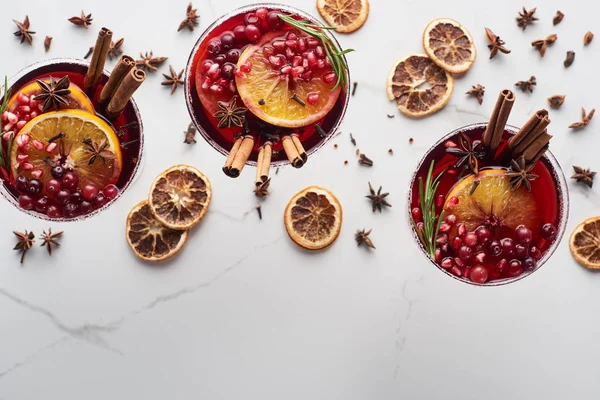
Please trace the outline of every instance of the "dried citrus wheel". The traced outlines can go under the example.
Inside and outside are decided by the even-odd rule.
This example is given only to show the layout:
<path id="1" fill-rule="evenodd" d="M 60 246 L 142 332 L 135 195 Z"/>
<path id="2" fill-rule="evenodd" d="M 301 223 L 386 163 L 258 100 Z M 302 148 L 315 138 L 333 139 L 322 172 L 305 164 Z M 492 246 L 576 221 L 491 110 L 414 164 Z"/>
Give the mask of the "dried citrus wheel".
<path id="1" fill-rule="evenodd" d="M 460 74 L 465 72 L 470 69 L 476 58 L 476 50 L 474 42 L 470 34 L 464 26 L 454 20 L 447 18 L 440 18 L 430 22 L 425 29 L 423 36 L 423 45 L 426 53 L 438 66 L 451 73 L 456 74 Z"/>
<path id="2" fill-rule="evenodd" d="M 291 239 L 303 248 L 310 250 L 318 250 L 329 246 L 336 240 L 341 230 L 342 218 L 342 207 L 335 195 L 326 189 L 316 186 L 311 186 L 302 190 L 292 197 L 285 210 L 284 217 L 284 222 L 288 233 Z"/>
<path id="3" fill-rule="evenodd" d="M 70 94 L 65 96 L 68 101 L 68 105 L 60 105 L 61 109 L 80 109 L 91 113 L 95 113 L 94 108 L 90 100 L 84 92 L 76 85 L 71 82 L 69 86 Z M 19 105 L 19 94 L 24 95 L 31 99 L 37 95 L 41 94 L 42 90 L 37 82 L 33 81 L 14 93 L 7 104 L 6 110 L 15 110 Z M 38 110 L 30 110 L 40 113 L 41 109 L 42 101 L 36 100 Z M 47 83 L 50 83 L 50 77 L 41 79 L 41 80 Z"/>
<path id="4" fill-rule="evenodd" d="M 166 227 L 159 222 L 151 211 L 148 201 L 145 200 L 133 207 L 128 216 L 126 223 L 126 235 L 128 243 L 136 255 L 140 258 L 147 261 L 161 261 L 169 258 L 179 252 L 187 240 L 188 234 L 187 230 L 175 230 Z"/>
<path id="5" fill-rule="evenodd" d="M 32 171 L 42 171 L 42 179 L 51 179 L 50 168 L 58 162 L 67 167 L 73 168 L 78 175 L 80 188 L 90 183 L 102 188 L 109 184 L 115 184 L 120 176 L 122 165 L 122 155 L 118 138 L 113 129 L 102 119 L 85 111 L 77 110 L 64 110 L 41 114 L 27 123 L 15 138 L 15 144 L 19 143 L 21 137 L 28 136 L 28 143 L 23 146 L 12 145 L 11 158 L 11 168 L 13 176 L 20 174 L 27 174 Z M 50 146 L 50 141 L 54 138 L 54 146 Z M 18 161 L 26 156 L 26 161 Z M 48 157 L 52 163 L 47 162 Z M 57 135 L 63 136 L 57 139 Z"/>
<path id="6" fill-rule="evenodd" d="M 534 196 L 522 186 L 514 191 L 510 183 L 510 178 L 506 176 L 507 171 L 502 169 L 489 169 L 480 171 L 478 175 L 471 175 L 463 179 L 451 190 L 446 199 L 446 213 L 451 213 L 457 216 L 457 221 L 464 224 L 468 231 L 473 231 L 480 225 L 513 230 L 519 225 L 525 225 L 534 231 L 539 231 L 541 224 L 538 214 Z M 454 202 L 458 200 L 457 204 L 448 209 L 449 202 Z M 480 181 L 472 193 L 473 185 L 476 180 Z M 454 228 L 451 237 L 456 232 Z"/>
<path id="7" fill-rule="evenodd" d="M 390 71 L 387 81 L 387 92 L 390 100 L 395 100 L 401 113 L 411 117 L 420 118 L 431 114 L 443 108 L 449 100 L 453 90 L 454 82 L 453 76 L 435 64 L 431 59 L 424 55 L 409 55 L 398 60 Z"/>
<path id="8" fill-rule="evenodd" d="M 584 267 L 594 269 L 600 269 L 600 217 L 593 217 L 585 220 L 576 227 L 571 235 L 569 243 L 570 252 L 575 260 Z"/>
<path id="9" fill-rule="evenodd" d="M 173 229 L 188 229 L 196 225 L 206 214 L 212 195 L 211 185 L 207 177 L 202 174 L 198 169 L 185 165 L 176 165 L 163 172 L 156 178 L 151 187 L 149 197 L 149 205 L 157 220 L 167 227 Z"/>
<path id="10" fill-rule="evenodd" d="M 291 128 L 301 127 L 317 123 L 334 107 L 342 87 L 334 88 L 338 78 L 326 62 L 326 55 L 316 39 L 299 32 L 288 32 L 282 31 L 264 35 L 257 45 L 248 46 L 241 55 L 237 64 L 240 72 L 236 74 L 235 80 L 242 102 L 254 115 L 275 126 Z M 306 57 L 294 55 L 301 38 L 307 43 Z M 312 48 L 313 43 L 319 47 Z"/>
<path id="11" fill-rule="evenodd" d="M 346 0 L 342 1 L 336 0 L 317 0 L 317 7 L 319 12 L 323 18 L 330 26 L 334 26 L 336 31 L 342 33 L 350 33 L 355 31 L 361 27 L 365 23 L 369 13 L 369 4 L 368 0 Z"/>

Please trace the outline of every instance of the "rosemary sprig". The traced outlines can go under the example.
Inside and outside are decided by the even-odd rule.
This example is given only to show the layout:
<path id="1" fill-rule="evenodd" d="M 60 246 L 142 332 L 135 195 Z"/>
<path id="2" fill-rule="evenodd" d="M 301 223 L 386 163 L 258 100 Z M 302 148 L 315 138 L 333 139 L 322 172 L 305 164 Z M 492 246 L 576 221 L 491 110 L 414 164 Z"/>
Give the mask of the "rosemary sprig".
<path id="1" fill-rule="evenodd" d="M 444 217 L 444 209 L 437 218 L 436 216 L 435 203 L 435 193 L 438 187 L 440 178 L 445 171 L 440 172 L 434 179 L 433 176 L 434 161 L 432 159 L 425 182 L 425 187 L 423 187 L 423 180 L 421 176 L 419 179 L 419 193 L 423 218 L 423 233 L 417 228 L 417 224 L 411 214 L 412 220 L 418 235 L 425 248 L 426 251 L 432 258 L 435 257 L 436 244 L 436 240 L 441 223 Z"/>
<path id="2" fill-rule="evenodd" d="M 339 86 L 347 86 L 347 81 L 346 76 L 348 69 L 347 63 L 343 56 L 348 53 L 354 51 L 354 49 L 341 50 L 337 45 L 323 30 L 332 30 L 336 27 L 324 26 L 320 26 L 316 25 L 311 21 L 304 19 L 297 20 L 291 15 L 280 15 L 279 16 L 282 20 L 298 30 L 302 31 L 315 38 L 321 42 L 332 67 L 337 77 L 337 81 L 336 84 L 332 90 L 333 90 Z"/>
<path id="3" fill-rule="evenodd" d="M 1 105 L 0 103 L 0 115 L 4 112 L 7 106 L 9 99 L 8 81 L 7 76 L 5 76 L 4 83 L 4 87 L 3 100 Z M 3 151 L 3 146 L 1 141 L 1 137 L 3 133 L 2 129 L 0 129 L 0 167 L 4 167 L 8 171 L 8 164 L 7 159 L 10 152 L 5 155 Z M 14 134 L 8 139 L 8 145 L 9 151 L 13 140 Z"/>

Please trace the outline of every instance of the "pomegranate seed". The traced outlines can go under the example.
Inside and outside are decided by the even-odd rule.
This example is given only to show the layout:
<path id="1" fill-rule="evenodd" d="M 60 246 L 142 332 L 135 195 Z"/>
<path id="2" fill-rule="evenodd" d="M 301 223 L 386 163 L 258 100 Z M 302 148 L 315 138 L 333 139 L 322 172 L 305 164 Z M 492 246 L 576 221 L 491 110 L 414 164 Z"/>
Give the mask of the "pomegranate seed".
<path id="1" fill-rule="evenodd" d="M 435 261 L 439 263 L 442 257 L 442 250 L 438 248 L 435 251 Z"/>
<path id="2" fill-rule="evenodd" d="M 18 146 L 18 148 L 19 152 L 23 153 L 27 153 L 29 151 L 30 147 L 29 143 L 26 144 L 21 146 Z"/>
<path id="3" fill-rule="evenodd" d="M 283 40 L 275 40 L 272 44 L 273 48 L 277 51 L 281 53 L 285 51 L 285 41 Z"/>
<path id="4" fill-rule="evenodd" d="M 304 67 L 300 66 L 296 66 L 298 67 L 293 67 L 291 71 L 291 75 L 294 77 L 297 77 L 304 72 Z"/>
<path id="5" fill-rule="evenodd" d="M 303 60 L 302 57 L 298 56 L 294 56 L 292 61 L 292 65 L 293 67 L 297 67 L 301 65 Z"/>
<path id="6" fill-rule="evenodd" d="M 218 90 L 222 88 L 216 84 L 214 84 L 210 86 L 210 90 L 216 93 L 218 93 Z"/>
<path id="7" fill-rule="evenodd" d="M 57 143 L 56 142 L 52 142 L 46 147 L 46 151 L 49 153 L 51 153 L 56 149 L 57 145 Z"/>
<path id="8" fill-rule="evenodd" d="M 469 260 L 471 258 L 472 254 L 472 249 L 469 247 L 463 245 L 463 246 L 460 247 L 457 252 L 458 257 L 465 261 Z"/>
<path id="9" fill-rule="evenodd" d="M 301 78 L 305 80 L 310 80 L 312 76 L 312 71 L 308 70 L 310 71 L 307 71 L 302 74 L 301 73 Z"/>
<path id="10" fill-rule="evenodd" d="M 204 90 L 208 89 L 212 83 L 212 80 L 210 78 L 206 77 L 201 87 L 202 87 L 203 91 Z"/>
<path id="11" fill-rule="evenodd" d="M 461 268 L 465 267 L 464 266 L 464 261 L 462 260 L 458 257 L 454 257 L 454 260 L 455 264 Z"/>
<path id="12" fill-rule="evenodd" d="M 480 263 L 484 263 L 484 262 L 486 255 L 484 252 L 477 252 L 479 253 L 475 254 L 475 259 Z"/>
<path id="13" fill-rule="evenodd" d="M 245 61 L 240 67 L 241 71 L 247 73 L 251 72 L 251 68 L 252 64 L 248 61 Z"/>
<path id="14" fill-rule="evenodd" d="M 35 109 L 41 102 L 37 100 L 34 99 L 34 96 L 31 96 L 29 103 L 29 105 L 31 109 Z"/>
<path id="15" fill-rule="evenodd" d="M 287 47 L 286 46 L 285 54 L 288 59 L 292 59 L 294 57 L 295 53 L 291 48 Z"/>
<path id="16" fill-rule="evenodd" d="M 451 229 L 451 225 L 445 222 L 443 222 L 440 224 L 439 231 L 442 232 L 447 232 Z"/>
<path id="17" fill-rule="evenodd" d="M 449 140 L 445 142 L 444 145 L 446 148 L 450 148 L 457 147 L 457 144 L 454 142 Z"/>
<path id="18" fill-rule="evenodd" d="M 28 154 L 18 154 L 17 157 L 17 161 L 20 163 L 22 163 L 28 160 L 29 156 Z"/>
<path id="19" fill-rule="evenodd" d="M 4 125 L 4 130 L 8 131 L 13 129 L 14 125 L 9 123 L 9 124 Z"/>
<path id="20" fill-rule="evenodd" d="M 297 40 L 298 38 L 297 34 L 294 34 L 296 33 L 290 31 L 287 35 L 286 39 L 289 40 Z"/>
<path id="21" fill-rule="evenodd" d="M 464 243 L 465 245 L 470 247 L 474 246 L 477 242 L 477 236 L 475 233 L 471 232 L 470 232 L 466 234 L 464 238 Z"/>
<path id="22" fill-rule="evenodd" d="M 310 37 L 311 38 L 307 38 L 307 44 L 309 48 L 314 48 L 318 46 L 319 46 L 320 43 L 318 39 Z"/>
<path id="23" fill-rule="evenodd" d="M 208 71 L 210 68 L 214 63 L 212 60 L 206 59 L 208 60 L 204 60 L 201 67 L 204 72 L 208 72 Z"/>
<path id="24" fill-rule="evenodd" d="M 448 236 L 446 233 L 442 233 L 438 235 L 436 239 L 436 243 L 442 245 L 447 243 L 448 241 Z"/>
<path id="25" fill-rule="evenodd" d="M 296 49 L 298 45 L 298 44 L 297 40 L 286 40 L 285 43 L 286 46 L 292 48 L 292 49 Z"/>
<path id="26" fill-rule="evenodd" d="M 455 237 L 452 242 L 452 247 L 454 250 L 458 250 L 463 244 L 462 239 L 459 237 Z"/>
<path id="27" fill-rule="evenodd" d="M 455 275 L 457 276 L 461 276 L 461 271 L 459 267 L 455 266 L 451 268 L 450 272 Z"/>
<path id="28" fill-rule="evenodd" d="M 242 78 L 246 78 L 246 74 L 241 71 L 239 67 L 236 67 L 234 70 L 234 75 L 237 77 Z"/>
<path id="29" fill-rule="evenodd" d="M 325 66 L 329 67 L 331 66 L 331 62 L 330 62 L 329 58 L 325 58 L 324 60 Z"/>
<path id="30" fill-rule="evenodd" d="M 8 118 L 8 111 L 4 111 L 2 114 L 1 119 L 3 122 L 6 122 Z"/>
<path id="31" fill-rule="evenodd" d="M 18 147 L 22 147 L 28 144 L 30 139 L 30 136 L 26 134 L 24 135 L 19 135 L 15 138 Z"/>
<path id="32" fill-rule="evenodd" d="M 324 74 L 322 78 L 325 83 L 332 83 L 335 81 L 336 77 L 336 76 L 335 72 L 330 72 L 326 74 Z"/>
<path id="33" fill-rule="evenodd" d="M 285 65 L 287 66 L 282 67 L 280 70 L 281 73 L 285 74 L 289 74 L 291 72 L 292 68 L 290 65 Z"/>
<path id="34" fill-rule="evenodd" d="M 19 120 L 15 126 L 17 130 L 20 130 L 21 129 L 26 125 L 27 121 L 21 120 L 20 121 Z"/>
<path id="35" fill-rule="evenodd" d="M 32 111 L 29 115 L 30 118 L 32 119 L 38 116 L 39 115 L 38 112 L 34 111 Z"/>
<path id="36" fill-rule="evenodd" d="M 420 209 L 421 208 L 416 207 L 412 209 L 411 212 L 412 215 L 414 220 L 418 221 L 419 220 L 422 218 L 422 213 Z"/>
<path id="37" fill-rule="evenodd" d="M 423 222 L 419 222 L 418 224 L 417 222 L 417 228 L 421 234 L 422 234 L 424 230 L 424 226 Z"/>
<path id="38" fill-rule="evenodd" d="M 219 64 L 216 63 L 211 65 L 207 73 L 208 76 L 214 80 L 218 79 L 220 74 L 220 68 Z"/>
<path id="39" fill-rule="evenodd" d="M 506 259 L 502 259 L 496 264 L 496 268 L 499 270 L 497 271 L 503 271 L 506 266 L 508 262 Z"/>
<path id="40" fill-rule="evenodd" d="M 318 45 L 315 49 L 315 53 L 317 57 L 322 58 L 325 56 L 325 52 L 323 47 L 320 45 Z"/>
<path id="41" fill-rule="evenodd" d="M 23 116 L 21 120 L 24 121 L 28 122 L 29 121 L 31 120 L 31 116 L 30 115 L 26 115 L 24 116 Z"/>
<path id="42" fill-rule="evenodd" d="M 321 69 L 325 67 L 325 62 L 322 60 L 318 60 L 317 64 L 317 68 Z"/>
<path id="43" fill-rule="evenodd" d="M 457 218 L 456 215 L 452 214 L 448 214 L 445 218 L 445 220 L 448 224 L 453 225 L 457 222 Z"/>
<path id="44" fill-rule="evenodd" d="M 36 169 L 32 171 L 31 172 L 31 176 L 36 179 L 40 179 L 43 174 L 44 171 L 40 169 Z"/>
<path id="45" fill-rule="evenodd" d="M 23 106 L 19 106 L 17 109 L 21 115 L 29 114 L 31 112 L 31 108 L 27 105 L 21 105 Z"/>
<path id="46" fill-rule="evenodd" d="M 466 268 L 462 269 L 462 277 L 466 278 L 470 277 L 469 276 L 470 269 L 469 268 Z"/>
<path id="47" fill-rule="evenodd" d="M 449 244 L 447 243 L 445 244 L 444 244 L 439 247 L 442 251 L 446 253 L 447 252 L 449 251 Z"/>
<path id="48" fill-rule="evenodd" d="M 263 49 L 263 55 L 267 58 L 268 58 L 274 54 L 275 50 L 272 46 L 265 46 Z"/>
<path id="49" fill-rule="evenodd" d="M 17 101 L 19 105 L 25 105 L 29 104 L 30 99 L 24 94 L 23 93 L 19 93 L 17 96 Z"/>
<path id="50" fill-rule="evenodd" d="M 228 88 L 232 93 L 236 93 L 236 86 L 234 81 L 232 79 L 229 83 Z"/>
<path id="51" fill-rule="evenodd" d="M 18 122 L 19 118 L 14 113 L 10 112 L 6 112 L 7 115 L 7 119 L 10 124 L 15 124 Z"/>
<path id="52" fill-rule="evenodd" d="M 33 164 L 26 162 L 27 163 L 23 163 L 22 166 L 24 170 L 33 170 L 34 167 Z"/>
<path id="53" fill-rule="evenodd" d="M 43 149 L 44 148 L 44 144 L 38 140 L 36 139 L 35 138 L 32 142 L 33 145 L 38 151 Z"/>
<path id="54" fill-rule="evenodd" d="M 316 105 L 319 99 L 319 94 L 315 92 L 311 92 L 309 93 L 308 94 L 306 100 L 308 104 L 312 105 Z M 418 208 L 417 211 L 418 209 L 420 213 L 420 211 Z"/>
<path id="55" fill-rule="evenodd" d="M 447 269 L 452 267 L 453 265 L 454 267 L 454 259 L 453 261 L 452 257 L 447 257 L 440 261 L 440 266 Z"/>
<path id="56" fill-rule="evenodd" d="M 457 232 L 458 236 L 462 237 L 463 236 L 467 233 L 465 225 L 462 223 L 461 223 L 457 225 Z"/>
<path id="57" fill-rule="evenodd" d="M 281 67 L 282 63 L 282 61 L 281 57 L 271 56 L 270 55 L 269 60 L 270 64 L 275 67 Z"/>
<path id="58" fill-rule="evenodd" d="M 315 56 L 314 52 L 310 51 L 312 52 L 308 52 L 306 59 L 307 59 L 309 67 L 313 67 L 313 66 L 317 65 L 318 61 L 317 57 Z"/>
<path id="59" fill-rule="evenodd" d="M 488 271 L 483 265 L 477 265 L 473 267 L 472 267 L 469 272 L 469 276 L 470 280 L 476 283 L 482 284 L 486 282 L 489 276 Z"/>
<path id="60" fill-rule="evenodd" d="M 448 210 L 452 208 L 458 204 L 459 202 L 459 201 L 458 197 L 452 195 L 446 204 L 446 209 Z"/>
<path id="61" fill-rule="evenodd" d="M 15 133 L 11 131 L 9 132 L 7 132 L 3 134 L 2 138 L 7 141 L 11 138 L 10 137 Z"/>
<path id="62" fill-rule="evenodd" d="M 298 47 L 300 51 L 305 51 L 307 49 L 307 45 L 306 40 L 307 39 L 301 38 L 299 39 L 298 40 Z"/>

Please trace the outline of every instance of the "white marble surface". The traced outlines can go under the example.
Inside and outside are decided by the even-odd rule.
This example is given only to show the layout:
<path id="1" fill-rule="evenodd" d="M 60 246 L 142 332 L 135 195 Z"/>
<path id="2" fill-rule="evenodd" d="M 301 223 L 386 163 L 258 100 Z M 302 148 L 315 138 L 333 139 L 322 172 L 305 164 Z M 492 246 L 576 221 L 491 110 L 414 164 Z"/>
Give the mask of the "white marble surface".
<path id="1" fill-rule="evenodd" d="M 597 68 L 600 62 L 599 41 L 583 49 L 583 33 L 598 28 L 598 4 L 579 0 L 537 3 L 540 21 L 522 33 L 514 19 L 523 2 L 372 0 L 370 18 L 361 31 L 339 38 L 343 45 L 358 50 L 349 57 L 353 80 L 360 82 L 339 136 L 298 171 L 283 167 L 273 179 L 272 195 L 262 203 L 264 219 L 259 221 L 253 207 L 258 203 L 251 191 L 254 172 L 251 168 L 235 181 L 220 172 L 224 158 L 203 142 L 191 147 L 181 143 L 189 119 L 181 90 L 173 97 L 160 85 L 161 75 L 152 74 L 136 96 L 146 125 L 146 162 L 136 182 L 113 208 L 83 223 L 51 224 L 54 230 L 65 230 L 63 245 L 50 259 L 40 247 L 29 253 L 24 267 L 19 267 L 12 230 L 32 229 L 37 233 L 50 225 L 20 212 L 5 201 L 0 201 L 0 399 L 274 399 L 534 399 L 595 399 L 599 389 L 600 277 L 574 264 L 564 239 L 551 261 L 532 276 L 505 287 L 483 288 L 466 285 L 441 274 L 418 251 L 411 238 L 405 216 L 407 184 L 413 168 L 430 142 L 460 125 L 488 120 L 498 91 L 536 74 L 539 83 L 532 95 L 519 93 L 510 122 L 521 125 L 533 111 L 546 106 L 546 97 L 560 93 L 568 95 L 562 109 L 551 112 L 552 149 L 570 176 L 572 163 L 599 170 L 597 120 L 576 134 L 566 128 L 580 117 L 580 108 L 598 106 Z M 183 68 L 195 40 L 213 19 L 242 4 L 243 0 L 194 1 L 202 18 L 197 32 L 175 32 L 188 1 L 151 2 L 71 0 L 56 2 L 29 0 L 2 4 L 1 74 L 13 74 L 30 63 L 51 56 L 83 57 L 101 25 L 113 28 L 116 37 L 126 37 L 124 50 L 133 55 L 151 49 L 178 69 Z M 164 265 L 147 265 L 137 260 L 125 243 L 124 226 L 128 209 L 144 197 L 155 175 L 176 162 L 197 165 L 212 180 L 214 195 L 207 218 L 194 231 L 181 255 Z M 385 78 L 394 60 L 409 53 L 421 53 L 421 32 L 426 24 L 435 17 L 452 17 L 462 22 L 473 34 L 480 55 L 471 71 L 457 82 L 452 100 L 442 113 L 414 122 L 399 115 L 384 93 Z M 295 191 L 314 183 L 334 190 L 345 208 L 341 237 L 328 251 L 312 254 L 302 251 L 287 238 L 282 221 L 283 208 Z M 570 181 L 571 209 L 568 234 L 579 221 L 599 213 L 598 189 L 589 190 Z M 393 208 L 374 215 L 366 198 L 368 181 L 389 191 Z M 11 18 L 22 19 L 28 13 L 36 33 L 33 47 L 18 45 Z M 512 53 L 488 60 L 485 25 L 504 38 Z M 352 236 L 357 228 L 372 228 L 376 251 L 356 247 Z M 557 32 L 559 39 L 542 60 L 529 42 Z M 353 132 L 359 148 L 376 161 L 373 169 L 358 166 L 347 133 Z M 88 31 L 73 26 L 65 20 L 82 9 L 93 13 L 94 23 Z M 482 107 L 463 93 L 477 82 L 488 90 Z M 297 0 L 289 3 L 315 14 L 314 0 Z M 562 65 L 567 49 L 576 51 L 576 62 L 567 70 Z M 552 27 L 552 17 L 558 8 L 567 15 L 559 26 Z M 47 33 L 55 38 L 49 53 L 45 54 L 42 41 Z"/>

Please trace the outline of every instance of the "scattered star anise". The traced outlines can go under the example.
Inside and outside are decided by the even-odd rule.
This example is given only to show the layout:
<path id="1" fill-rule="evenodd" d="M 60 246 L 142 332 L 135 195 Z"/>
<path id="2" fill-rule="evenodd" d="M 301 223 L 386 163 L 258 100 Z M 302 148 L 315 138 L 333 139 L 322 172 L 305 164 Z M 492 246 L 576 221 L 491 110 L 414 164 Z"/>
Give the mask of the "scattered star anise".
<path id="1" fill-rule="evenodd" d="M 479 84 L 475 86 L 472 86 L 472 89 L 466 92 L 466 94 L 472 96 L 476 97 L 479 104 L 481 105 L 483 101 L 483 97 L 485 92 L 485 87 Z"/>
<path id="2" fill-rule="evenodd" d="M 529 80 L 525 81 L 519 81 L 514 84 L 524 92 L 529 91 L 531 94 L 533 91 L 533 87 L 537 84 L 535 76 L 531 76 Z"/>
<path id="3" fill-rule="evenodd" d="M 375 249 L 376 248 L 369 237 L 368 237 L 370 234 L 372 230 L 373 229 L 369 229 L 367 232 L 364 228 L 363 230 L 358 230 L 355 234 L 355 239 L 357 243 L 357 246 L 364 244 L 371 248 Z"/>
<path id="4" fill-rule="evenodd" d="M 538 178 L 539 175 L 529 172 L 534 168 L 535 164 L 527 165 L 525 159 L 522 155 L 518 160 L 511 160 L 511 166 L 509 172 L 505 175 L 510 178 L 510 182 L 512 186 L 513 190 L 517 190 L 519 187 L 523 186 L 528 190 L 526 191 L 531 191 L 531 185 L 530 181 Z"/>
<path id="5" fill-rule="evenodd" d="M 594 176 L 596 175 L 596 172 L 591 171 L 588 167 L 588 169 L 584 169 L 580 167 L 576 166 L 573 166 L 575 173 L 571 178 L 577 180 L 575 181 L 580 182 L 586 184 L 590 189 L 591 187 L 592 189 Z"/>
<path id="6" fill-rule="evenodd" d="M 117 159 L 115 155 L 111 150 L 107 150 L 108 142 L 106 138 L 102 139 L 100 143 L 95 142 L 90 138 L 85 138 L 81 141 L 88 147 L 86 149 L 91 155 L 87 165 L 92 165 L 98 158 L 102 160 L 103 163 L 106 163 L 106 159 L 111 160 Z"/>
<path id="7" fill-rule="evenodd" d="M 171 65 L 169 66 L 171 75 L 163 74 L 163 75 L 165 79 L 161 84 L 161 85 L 166 86 L 170 85 L 171 87 L 171 96 L 174 93 L 179 85 L 183 85 L 183 81 L 181 78 L 183 74 L 184 70 L 183 68 L 178 75 L 174 69 Z"/>
<path id="8" fill-rule="evenodd" d="M 199 17 L 199 16 L 195 14 L 197 13 L 197 9 L 193 9 L 192 3 L 190 2 L 187 7 L 186 12 L 186 17 L 180 24 L 178 28 L 178 31 L 180 31 L 186 27 L 191 31 L 194 31 L 194 27 L 199 25 L 198 21 Z"/>
<path id="9" fill-rule="evenodd" d="M 52 248 L 53 246 L 60 247 L 60 243 L 58 243 L 57 239 L 62 236 L 63 232 L 61 231 L 53 234 L 51 229 L 50 227 L 47 234 L 45 230 L 43 233 L 42 238 L 43 242 L 40 246 L 47 246 L 47 248 L 49 256 L 53 255 L 52 254 Z"/>
<path id="10" fill-rule="evenodd" d="M 248 109 L 242 106 L 237 107 L 237 96 L 233 96 L 229 102 L 218 101 L 217 105 L 219 109 L 213 116 L 219 120 L 218 124 L 218 128 L 242 127 L 244 123 Z"/>
<path id="11" fill-rule="evenodd" d="M 196 143 L 195 137 L 196 129 L 195 125 L 191 122 L 188 127 L 186 131 L 184 131 L 185 136 L 184 143 L 187 144 L 191 144 Z"/>
<path id="12" fill-rule="evenodd" d="M 21 38 L 20 42 L 21 44 L 27 41 L 29 45 L 32 45 L 32 35 L 37 33 L 29 30 L 30 26 L 30 21 L 27 15 L 22 23 L 18 21 L 13 19 L 13 22 L 18 26 L 18 31 L 14 32 L 14 35 Z"/>
<path id="13" fill-rule="evenodd" d="M 537 49 L 542 57 L 544 57 L 547 47 L 547 46 L 552 44 L 557 40 L 557 36 L 556 34 L 552 34 L 548 36 L 547 35 L 546 39 L 540 40 L 536 40 L 531 43 L 531 45 Z"/>
<path id="14" fill-rule="evenodd" d="M 91 25 L 92 19 L 93 21 L 92 15 L 91 13 L 87 15 L 85 14 L 83 10 L 81 11 L 81 15 L 80 17 L 74 16 L 68 19 L 69 21 L 70 22 L 74 24 L 79 26 L 83 26 L 87 29 L 89 25 Z"/>
<path id="15" fill-rule="evenodd" d="M 381 185 L 376 193 L 369 181 L 369 187 L 370 195 L 364 196 L 371 200 L 373 213 L 378 209 L 381 213 L 384 206 L 391 207 L 393 206 L 384 199 L 390 194 L 388 193 L 381 193 L 382 189 Z"/>
<path id="16" fill-rule="evenodd" d="M 34 242 L 35 236 L 33 232 L 28 232 L 27 230 L 23 233 L 13 231 L 14 235 L 18 238 L 18 242 L 14 248 L 14 250 L 18 250 L 22 252 L 20 263 L 23 264 L 24 258 L 27 251 L 31 249 Z"/>
<path id="17" fill-rule="evenodd" d="M 42 111 L 43 112 L 50 110 L 53 106 L 57 112 L 60 108 L 60 105 L 69 105 L 69 100 L 67 97 L 71 92 L 69 88 L 70 84 L 69 77 L 66 75 L 57 82 L 51 75 L 49 79 L 49 83 L 42 80 L 38 80 L 36 81 L 43 92 L 34 97 L 34 100 L 43 100 Z"/>
<path id="18" fill-rule="evenodd" d="M 115 42 L 111 41 L 107 55 L 110 60 L 114 60 L 112 59 L 118 57 L 124 52 L 121 48 L 124 42 L 124 38 L 121 38 Z"/>
<path id="19" fill-rule="evenodd" d="M 166 61 L 169 57 L 153 57 L 153 52 L 151 51 L 144 54 L 140 53 L 141 60 L 136 60 L 136 65 L 140 68 L 149 72 L 155 72 L 159 69 L 157 67 Z"/>
<path id="20" fill-rule="evenodd" d="M 517 25 L 522 28 L 523 32 L 527 27 L 528 25 L 538 20 L 538 18 L 534 17 L 535 11 L 536 13 L 536 8 L 534 8 L 528 11 L 527 11 L 524 6 L 522 12 L 519 12 L 517 19 L 516 17 Z"/>
<path id="21" fill-rule="evenodd" d="M 479 170 L 479 160 L 485 156 L 485 152 L 480 149 L 481 141 L 477 140 L 471 142 L 469 138 L 462 132 L 459 135 L 459 145 L 456 147 L 451 146 L 446 148 L 447 153 L 457 157 L 460 157 L 454 165 L 455 168 L 464 167 L 462 168 L 467 168 L 474 174 L 478 174 Z"/>
<path id="22" fill-rule="evenodd" d="M 564 17 L 564 13 L 562 13 L 559 9 L 556 13 L 556 14 L 553 19 L 553 25 L 556 25 L 560 23 Z"/>
<path id="23" fill-rule="evenodd" d="M 582 120 L 579 122 L 573 123 L 568 127 L 574 129 L 582 128 L 588 125 L 593 117 L 594 113 L 595 113 L 595 109 L 592 109 L 588 115 L 583 107 L 582 110 Z"/>
<path id="24" fill-rule="evenodd" d="M 53 37 L 49 36 L 46 36 L 45 40 L 44 41 L 45 52 L 49 51 Z"/>
<path id="25" fill-rule="evenodd" d="M 258 184 L 254 190 L 254 193 L 256 197 L 262 198 L 268 196 L 270 193 L 268 189 L 269 188 L 271 179 L 267 177 L 267 179 L 262 181 Z"/>
<path id="26" fill-rule="evenodd" d="M 551 108 L 556 109 L 560 108 L 564 102 L 566 96 L 564 95 L 555 95 L 548 98 L 548 103 Z"/>
<path id="27" fill-rule="evenodd" d="M 504 46 L 505 42 L 501 40 L 499 36 L 495 35 L 489 28 L 485 28 L 486 36 L 490 42 L 490 44 L 488 44 L 488 48 L 491 50 L 490 55 L 490 59 L 494 58 L 499 51 L 505 54 L 509 54 L 511 51 Z"/>

